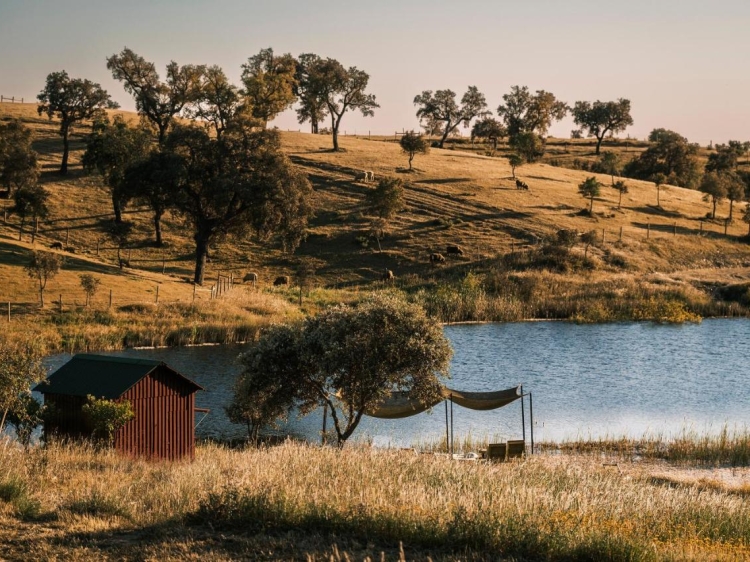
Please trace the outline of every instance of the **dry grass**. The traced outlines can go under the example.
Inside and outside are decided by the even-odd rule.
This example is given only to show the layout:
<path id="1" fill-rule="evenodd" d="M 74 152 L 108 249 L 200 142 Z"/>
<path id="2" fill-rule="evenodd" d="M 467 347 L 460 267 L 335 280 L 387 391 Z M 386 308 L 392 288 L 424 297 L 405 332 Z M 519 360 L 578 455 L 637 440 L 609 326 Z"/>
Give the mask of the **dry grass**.
<path id="1" fill-rule="evenodd" d="M 738 560 L 750 555 L 750 506 L 745 495 L 732 492 L 719 481 L 701 485 L 672 485 L 662 477 L 664 466 L 622 465 L 616 468 L 591 457 L 540 454 L 521 462 L 495 465 L 455 462 L 439 457 L 357 447 L 342 451 L 291 443 L 257 450 L 237 451 L 209 445 L 200 446 L 194 463 L 169 464 L 134 461 L 83 447 L 53 446 L 33 449 L 28 453 L 4 442 L 0 449 L 0 557 L 11 559 L 239 559 L 329 559 L 379 559 L 381 549 L 393 560 L 402 540 L 406 559 L 468 560 L 507 558 L 537 560 Z M 331 546 L 335 542 L 340 550 L 337 558 Z"/>

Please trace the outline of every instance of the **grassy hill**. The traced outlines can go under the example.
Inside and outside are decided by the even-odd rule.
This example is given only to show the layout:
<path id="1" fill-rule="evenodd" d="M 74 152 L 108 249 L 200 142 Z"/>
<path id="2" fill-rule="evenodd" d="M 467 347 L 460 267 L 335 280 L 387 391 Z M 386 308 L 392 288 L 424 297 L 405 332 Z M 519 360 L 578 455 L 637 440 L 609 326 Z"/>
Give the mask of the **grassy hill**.
<path id="1" fill-rule="evenodd" d="M 736 219 L 724 230 L 728 204 L 720 205 L 716 222 L 705 219 L 709 207 L 699 192 L 671 186 L 662 189 L 661 207 L 656 207 L 656 189 L 652 183 L 627 179 L 629 190 L 618 209 L 618 191 L 604 186 L 590 217 L 585 211 L 589 202 L 578 194 L 577 186 L 589 173 L 543 163 L 524 165 L 515 171 L 530 187 L 529 191 L 517 190 L 506 159 L 484 155 L 484 148 L 463 143 L 416 157 L 412 174 L 394 138 L 341 137 L 342 152 L 330 152 L 330 137 L 282 131 L 283 150 L 308 174 L 314 188 L 314 214 L 308 238 L 294 255 L 285 255 L 278 245 L 229 238 L 213 247 L 207 278 L 214 281 L 220 272 L 241 277 L 251 271 L 259 274 L 259 287 L 265 291 L 278 274 L 295 276 L 302 262 L 315 269 L 311 307 L 356 297 L 355 291 L 381 287 L 380 274 L 387 267 L 395 273 L 398 285 L 446 320 L 515 319 L 540 316 L 600 320 L 622 317 L 659 317 L 647 311 L 639 316 L 632 306 L 625 312 L 610 311 L 618 299 L 647 301 L 655 295 L 672 295 L 697 314 L 745 313 L 744 306 L 720 304 L 715 297 L 728 294 L 743 305 L 748 293 L 742 284 L 750 281 L 750 245 L 745 237 L 748 225 Z M 112 216 L 110 200 L 98 177 L 83 174 L 80 164 L 87 127 L 79 127 L 73 135 L 70 173 L 64 177 L 57 175 L 62 146 L 55 123 L 37 115 L 34 104 L 1 104 L 0 119 L 19 118 L 35 131 L 34 148 L 39 152 L 42 169 L 41 183 L 51 194 L 51 218 L 42 225 L 34 243 L 39 249 L 59 240 L 77 251 L 68 260 L 64 273 L 50 282 L 49 293 L 72 303 L 83 301 L 82 292 L 76 293 L 78 272 L 93 271 L 104 277 L 102 289 L 113 289 L 118 304 L 154 302 L 157 283 L 164 301 L 192 302 L 193 242 L 180 216 L 166 215 L 164 222 L 166 248 L 154 248 L 149 210 L 131 205 L 126 215 L 136 228 L 127 256 L 134 269 L 121 271 L 116 266 L 116 250 L 103 233 Z M 12 216 L 0 226 L 0 299 L 31 310 L 37 297 L 36 288 L 20 270 L 31 243 L 29 232 L 18 245 L 17 220 Z M 380 251 L 370 233 L 371 217 L 366 216 L 365 195 L 374 185 L 353 180 L 355 170 L 374 170 L 376 177 L 395 176 L 405 180 L 407 206 L 390 225 Z M 597 242 L 585 251 L 579 244 L 568 255 L 544 254 L 544 241 L 562 229 L 597 232 Z M 591 141 L 550 141 L 548 159 L 593 159 Z M 433 298 L 442 287 L 478 289 L 484 304 L 473 301 L 457 311 Z M 436 267 L 429 264 L 429 253 L 444 252 L 447 244 L 460 244 L 465 254 Z M 645 149 L 645 143 L 614 141 L 603 148 L 631 152 Z M 283 290 L 273 293 L 286 302 L 297 302 L 297 291 Z M 345 296 L 324 291 L 347 288 Z M 611 177 L 602 175 L 597 178 L 608 187 Z M 0 213 L 12 202 L 0 200 Z M 207 299 L 208 293 L 198 290 L 198 300 Z M 730 284 L 735 290 L 717 291 Z"/>

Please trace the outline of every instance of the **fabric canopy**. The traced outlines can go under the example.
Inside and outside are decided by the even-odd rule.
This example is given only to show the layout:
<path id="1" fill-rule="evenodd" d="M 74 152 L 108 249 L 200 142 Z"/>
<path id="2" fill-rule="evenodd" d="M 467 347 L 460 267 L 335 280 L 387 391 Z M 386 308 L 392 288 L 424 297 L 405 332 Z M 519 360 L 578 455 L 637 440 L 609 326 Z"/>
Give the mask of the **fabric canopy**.
<path id="1" fill-rule="evenodd" d="M 387 419 L 395 419 L 409 417 L 423 412 L 445 400 L 451 400 L 455 403 L 464 407 L 475 410 L 493 410 L 504 406 L 521 397 L 520 385 L 504 390 L 489 392 L 467 392 L 443 387 L 442 396 L 431 403 L 424 403 L 420 401 L 409 399 L 408 392 L 395 392 L 376 408 L 366 410 L 365 414 L 372 417 Z"/>

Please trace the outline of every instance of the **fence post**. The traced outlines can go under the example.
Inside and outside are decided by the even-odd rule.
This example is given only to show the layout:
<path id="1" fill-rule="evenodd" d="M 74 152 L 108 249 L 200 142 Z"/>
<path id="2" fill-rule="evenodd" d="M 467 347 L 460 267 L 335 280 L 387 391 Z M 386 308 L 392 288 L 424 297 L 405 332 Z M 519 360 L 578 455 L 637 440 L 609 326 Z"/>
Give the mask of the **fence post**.
<path id="1" fill-rule="evenodd" d="M 702 237 L 703 231 L 703 221 L 701 218 L 700 223 L 700 234 Z"/>
<path id="2" fill-rule="evenodd" d="M 647 225 L 647 239 L 650 238 L 650 222 L 648 222 Z"/>
<path id="3" fill-rule="evenodd" d="M 109 308 L 113 307 L 112 306 L 112 289 L 110 289 L 109 294 Z"/>
<path id="4" fill-rule="evenodd" d="M 59 312 L 62 313 L 63 311 L 63 303 L 62 294 L 60 294 L 59 299 Z"/>
<path id="5" fill-rule="evenodd" d="M 605 245 L 606 241 L 606 231 L 603 227 L 602 232 L 602 245 Z"/>
<path id="6" fill-rule="evenodd" d="M 69 245 L 69 228 L 66 228 L 66 236 L 65 243 L 66 249 Z"/>
<path id="7" fill-rule="evenodd" d="M 97 257 L 99 256 L 100 252 L 100 240 L 97 240 L 97 244 L 96 253 Z"/>
<path id="8" fill-rule="evenodd" d="M 159 285 L 157 285 L 156 288 L 155 304 L 158 304 L 159 298 Z"/>
<path id="9" fill-rule="evenodd" d="M 9 324 L 11 321 L 11 303 L 12 302 L 8 301 L 7 306 L 7 318 Z"/>
<path id="10" fill-rule="evenodd" d="M 162 275 L 166 274 L 165 273 L 165 259 L 163 256 L 162 263 Z"/>
<path id="11" fill-rule="evenodd" d="M 677 233 L 676 222 L 674 222 L 673 227 L 673 236 L 676 236 Z"/>
<path id="12" fill-rule="evenodd" d="M 728 228 L 729 220 L 727 219 L 725 219 L 724 224 L 724 234 L 726 237 Z M 33 243 L 33 239 L 32 237 L 32 241 Z"/>
<path id="13" fill-rule="evenodd" d="M 623 232 L 623 228 L 621 225 L 619 232 L 619 239 L 620 243 L 622 240 Z"/>

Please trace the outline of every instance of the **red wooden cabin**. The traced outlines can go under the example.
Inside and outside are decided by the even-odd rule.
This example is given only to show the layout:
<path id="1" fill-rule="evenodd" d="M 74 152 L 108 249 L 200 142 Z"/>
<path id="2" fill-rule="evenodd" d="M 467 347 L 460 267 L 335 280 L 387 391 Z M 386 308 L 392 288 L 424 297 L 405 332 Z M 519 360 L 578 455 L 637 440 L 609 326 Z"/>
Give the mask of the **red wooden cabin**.
<path id="1" fill-rule="evenodd" d="M 82 411 L 88 395 L 118 401 L 128 400 L 136 416 L 116 433 L 114 446 L 118 451 L 133 457 L 164 460 L 194 459 L 195 450 L 195 393 L 203 388 L 160 361 L 85 354 L 78 354 L 33 389 L 44 395 L 46 405 L 50 405 L 50 417 L 45 421 L 44 434 L 70 438 L 91 437 L 92 429 Z"/>

